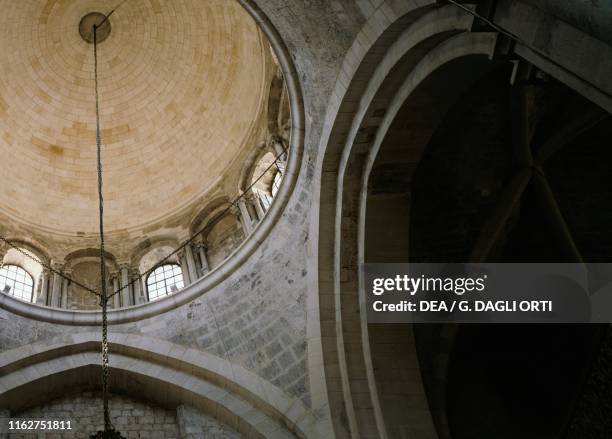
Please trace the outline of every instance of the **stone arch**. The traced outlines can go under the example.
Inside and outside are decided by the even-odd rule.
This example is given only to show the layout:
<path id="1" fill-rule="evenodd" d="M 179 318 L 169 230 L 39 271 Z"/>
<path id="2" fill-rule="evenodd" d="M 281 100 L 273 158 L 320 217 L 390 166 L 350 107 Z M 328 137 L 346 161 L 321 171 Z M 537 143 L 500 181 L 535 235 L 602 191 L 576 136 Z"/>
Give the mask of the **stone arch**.
<path id="1" fill-rule="evenodd" d="M 99 249 L 91 248 L 86 248 L 75 251 L 67 255 L 64 260 L 63 272 L 68 277 L 72 279 L 78 279 L 80 283 L 94 290 L 98 291 L 100 287 L 100 270 Z M 62 301 L 66 309 L 83 310 L 99 310 L 99 299 L 90 292 L 69 281 L 66 281 L 62 294 L 67 296 Z M 117 270 L 118 268 L 115 256 L 109 252 L 105 252 L 106 268 L 106 284 L 109 291 L 112 287 L 111 278 L 111 273 Z"/>
<path id="2" fill-rule="evenodd" d="M 239 180 L 239 193 L 243 193 L 247 191 L 251 185 L 259 163 L 264 156 L 272 150 L 269 144 L 264 142 L 261 147 L 251 153 L 248 159 L 246 160 L 241 172 Z"/>
<path id="3" fill-rule="evenodd" d="M 75 265 L 83 261 L 99 260 L 100 249 L 89 248 L 87 249 L 81 249 L 70 253 L 64 258 L 66 268 L 69 269 Z M 116 257 L 111 253 L 105 250 L 105 258 L 107 266 L 111 269 L 116 269 L 117 267 Z"/>
<path id="4" fill-rule="evenodd" d="M 138 288 L 142 290 L 141 293 L 143 300 L 150 301 L 148 282 L 150 274 L 158 267 L 164 265 L 180 265 L 180 259 L 178 255 L 174 253 L 179 244 L 178 240 L 169 236 L 164 237 L 158 237 L 152 240 L 148 240 L 146 246 L 141 246 L 139 250 L 130 258 L 133 274 L 141 276 L 141 279 L 132 279 L 134 286 L 138 282 Z"/>
<path id="5" fill-rule="evenodd" d="M 216 214 L 229 207 L 231 202 L 230 196 L 220 196 L 207 203 L 205 207 L 196 214 L 190 223 L 190 232 L 192 235 L 207 227 L 210 222 L 214 219 Z"/>
<path id="6" fill-rule="evenodd" d="M 483 33 L 477 34 L 464 32 L 451 37 L 432 49 L 415 65 L 409 77 L 398 88 L 394 97 L 387 101 L 387 110 L 376 131 L 366 158 L 363 174 L 356 177 L 360 180 L 358 210 L 353 212 L 357 218 L 357 238 L 358 264 L 369 262 L 408 262 L 409 237 L 405 225 L 410 222 L 409 210 L 397 209 L 389 211 L 390 205 L 409 206 L 410 194 L 402 189 L 373 187 L 385 177 L 401 175 L 402 186 L 408 182 L 431 135 L 449 107 L 461 92 L 490 69 L 496 63 L 490 61 L 495 47 L 496 35 Z M 416 354 L 416 343 L 412 325 L 367 325 L 364 319 L 362 333 L 365 339 L 366 368 L 372 370 L 370 380 L 377 384 L 373 393 L 381 405 L 380 424 L 384 423 L 391 437 L 397 436 L 399 428 L 407 428 L 397 423 L 402 422 L 400 413 L 393 415 L 393 402 L 400 392 L 401 384 L 389 395 L 385 394 L 388 387 L 385 376 L 385 360 L 398 362 L 402 357 L 402 347 L 410 346 L 411 353 L 404 352 L 404 361 Z M 377 162 L 381 147 L 397 128 L 393 126 L 404 106 L 413 102 L 411 109 L 422 112 L 425 120 L 417 126 L 403 129 L 402 134 L 411 137 L 410 151 L 394 150 L 397 168 L 382 159 L 383 165 Z M 431 436 L 447 437 L 444 388 L 442 384 L 435 395 L 428 388 L 428 398 L 421 400 L 422 410 L 429 409 L 435 423 L 436 430 L 429 425 Z M 344 187 L 347 206 L 356 201 L 353 181 Z M 416 377 L 423 380 L 420 362 L 414 362 L 411 366 Z M 415 391 L 415 385 L 406 381 L 404 390 L 406 399 Z M 362 313 L 364 301 L 364 288 L 360 278 L 358 288 Z M 457 81 L 451 89 L 445 89 L 444 84 L 451 77 Z M 392 355 L 385 355 L 385 349 L 395 344 L 396 350 Z M 372 173 L 375 162 L 379 164 L 378 173 Z M 376 219 L 377 212 L 385 212 L 384 223 L 382 215 Z M 367 358 L 377 358 L 378 365 L 371 362 Z M 410 416 L 412 422 L 418 425 L 420 421 Z M 421 104 L 428 95 L 426 107 Z M 395 233 L 384 234 L 385 228 Z M 371 194 L 378 192 L 382 193 L 378 197 Z"/>
<path id="7" fill-rule="evenodd" d="M 246 237 L 238 207 L 231 204 L 229 197 L 219 197 L 207 205 L 195 218 L 191 223 L 191 227 L 192 235 L 199 231 L 199 236 L 193 241 L 198 245 L 204 245 L 204 250 L 207 270 L 211 270 L 217 267 L 242 244 Z"/>
<path id="8" fill-rule="evenodd" d="M 159 259 L 153 259 L 148 263 L 144 265 L 142 262 L 145 257 L 157 248 L 164 247 L 175 249 L 180 245 L 179 241 L 176 237 L 168 235 L 163 235 L 148 239 L 145 241 L 141 242 L 129 258 L 131 266 L 138 267 L 140 273 L 142 273 L 153 266 Z M 172 261 L 176 262 L 176 258 Z M 166 253 L 162 257 L 167 255 Z"/>
<path id="9" fill-rule="evenodd" d="M 279 128 L 279 122 L 282 115 L 283 105 L 284 80 L 280 71 L 273 77 L 270 86 L 268 104 L 268 131 L 271 133 L 276 133 Z"/>
<path id="10" fill-rule="evenodd" d="M 37 259 L 38 261 L 24 255 L 18 250 L 4 243 L 0 244 L 0 264 L 15 265 L 24 269 L 33 279 L 33 302 L 38 301 L 45 283 L 44 277 L 48 275 L 47 270 L 43 267 L 50 264 L 51 258 L 49 254 L 35 239 L 10 239 L 11 244 Z"/>
<path id="11" fill-rule="evenodd" d="M 406 388 L 403 398 L 413 398 L 413 414 L 402 413 L 413 426 L 397 425 L 400 419 L 388 419 L 388 405 L 384 408 L 380 401 L 389 400 L 372 366 L 371 350 L 382 341 L 382 337 L 371 337 L 363 312 L 363 299 L 360 295 L 358 266 L 363 260 L 363 208 L 359 202 L 362 191 L 360 187 L 363 158 L 377 136 L 384 138 L 388 129 L 385 120 L 394 118 L 393 99 L 403 103 L 413 89 L 439 67 L 452 60 L 472 55 L 491 56 L 494 47 L 495 34 L 466 34 L 471 25 L 471 18 L 449 7 L 415 12 L 393 24 L 386 32 L 396 32 L 386 41 L 383 33 L 379 40 L 388 47 L 374 68 L 364 62 L 355 75 L 363 81 L 356 95 L 360 105 L 349 113 L 353 118 L 346 138 L 334 143 L 340 148 L 332 159 L 331 169 L 338 169 L 337 179 L 330 179 L 330 184 L 339 186 L 334 190 L 336 200 L 329 199 L 331 209 L 335 210 L 335 238 L 330 241 L 335 242 L 332 260 L 322 261 L 323 254 L 318 261 L 333 266 L 331 284 L 319 293 L 332 293 L 337 311 L 334 319 L 340 327 L 336 333 L 337 362 L 341 372 L 341 393 L 345 401 L 348 430 L 352 436 L 375 431 L 382 437 L 397 436 L 400 428 L 406 433 L 411 428 L 427 437 L 436 437 L 427 401 L 424 396 L 416 355 L 405 358 L 413 375 L 411 388 Z M 411 334 L 404 334 L 401 338 L 405 344 L 404 348 L 414 353 L 415 346 Z M 361 309 L 361 317 L 353 312 Z M 365 70 L 369 73 L 363 77 L 361 70 Z M 352 330 L 356 326 L 362 329 L 357 332 Z M 364 410 L 364 400 L 369 401 Z M 322 199 L 325 188 L 325 183 L 322 188 Z"/>
<path id="12" fill-rule="evenodd" d="M 44 259 L 40 257 L 40 253 L 31 250 L 31 247 L 28 247 L 20 245 L 16 245 L 18 249 L 10 247 L 8 248 L 0 261 L 0 265 L 15 265 L 21 267 L 33 277 L 36 283 L 44 270 L 44 266 L 29 257 L 32 256 L 37 258 L 43 263 Z M 21 252 L 24 252 L 28 256 L 26 256 Z"/>
<path id="13" fill-rule="evenodd" d="M 110 310 L 108 319 L 110 325 L 139 320 L 143 318 L 154 316 L 181 306 L 200 296 L 220 284 L 248 260 L 271 232 L 276 224 L 289 200 L 299 175 L 304 144 L 305 130 L 305 120 L 303 96 L 299 78 L 289 52 L 283 39 L 265 13 L 254 0 L 238 0 L 239 4 L 251 15 L 262 32 L 266 35 L 281 68 L 288 93 L 291 113 L 291 131 L 290 148 L 292 153 L 288 159 L 284 183 L 281 187 L 276 201 L 266 216 L 244 242 L 223 265 L 214 270 L 207 276 L 202 277 L 177 294 L 154 303 L 148 303 L 120 310 Z M 0 295 L 0 306 L 8 311 L 37 320 L 74 325 L 100 325 L 100 312 L 77 312 L 58 309 L 51 310 L 22 303 L 7 296 Z"/>
<path id="14" fill-rule="evenodd" d="M 154 241 L 148 248 L 132 258 L 133 266 L 138 268 L 139 273 L 143 275 L 156 267 L 161 260 L 167 257 L 178 247 L 178 243 L 176 239 L 172 238 L 163 238 Z M 167 259 L 167 263 L 178 263 L 178 257 L 175 254 Z"/>
<path id="15" fill-rule="evenodd" d="M 30 252 L 38 258 L 45 264 L 49 264 L 52 258 L 51 254 L 44 244 L 32 238 L 21 237 L 12 239 L 11 238 L 7 238 L 12 244 L 20 248 L 22 248 Z M 0 245 L 0 247 L 4 247 L 5 250 L 9 250 L 11 247 L 3 243 L 4 245 Z"/>
<path id="16" fill-rule="evenodd" d="M 391 237 L 391 229 L 407 222 L 409 213 L 397 207 L 397 199 L 378 200 L 377 206 L 385 213 L 378 218 L 385 221 L 382 229 L 372 217 L 372 201 L 369 197 L 373 177 L 407 178 L 411 169 L 395 169 L 396 173 L 389 175 L 372 175 L 372 169 L 381 145 L 389 135 L 398 114 L 407 102 L 411 101 L 426 138 L 461 91 L 481 75 L 508 59 L 507 43 L 496 34 L 475 29 L 471 15 L 453 6 L 399 6 L 394 2 L 384 2 L 371 17 L 347 55 L 329 108 L 320 145 L 322 177 L 321 200 L 319 216 L 319 295 L 321 331 L 325 369 L 328 374 L 326 385 L 338 437 L 359 436 L 398 437 L 402 434 L 417 434 L 421 437 L 448 437 L 444 419 L 443 396 L 426 400 L 415 347 L 415 341 L 409 327 L 370 327 L 365 319 L 365 298 L 358 265 L 383 256 L 368 241 L 368 232 L 379 227 L 383 236 L 377 235 L 378 247 L 388 244 L 384 258 L 378 262 L 396 262 L 407 255 L 408 235 Z M 401 392 L 397 383 L 389 393 L 389 384 L 381 380 L 383 365 L 373 366 L 373 353 L 385 338 L 400 340 L 410 353 L 406 359 L 412 379 L 405 391 L 413 393 L 410 411 L 394 415 L 392 399 Z M 414 168 L 427 142 L 415 135 L 410 151 L 404 151 L 401 160 Z M 443 96 L 432 84 L 444 91 L 444 76 L 450 68 L 457 75 L 452 78 L 456 88 Z M 401 350 L 387 342 L 387 359 Z M 419 105 L 432 107 L 433 112 L 418 112 Z M 416 93 L 428 86 L 429 93 Z M 411 425 L 401 425 L 401 416 Z M 393 196 L 406 198 L 405 192 Z"/>
<path id="17" fill-rule="evenodd" d="M 253 373 L 214 355 L 144 336 L 113 333 L 109 336 L 111 355 L 111 388 L 121 388 L 125 394 L 154 402 L 165 407 L 175 407 L 182 404 L 191 405 L 239 431 L 246 437 L 282 437 L 315 438 L 322 437 L 316 426 L 316 420 L 303 405 L 301 401 L 291 399 L 280 390 Z M 34 405 L 38 405 L 63 394 L 70 389 L 84 390 L 100 387 L 99 349 L 100 337 L 99 333 L 81 333 L 64 336 L 44 342 L 3 352 L 0 356 L 0 366 L 4 372 L 0 380 L 0 408 L 15 412 Z"/>
<path id="18" fill-rule="evenodd" d="M 267 143 L 260 149 L 254 152 L 241 172 L 239 193 L 243 195 L 242 199 L 237 202 L 242 203 L 241 214 L 243 222 L 245 218 L 253 225 L 244 227 L 248 230 L 261 221 L 270 208 L 275 197 L 282 184 L 285 172 L 286 162 L 288 154 L 287 143 L 285 139 L 279 135 L 275 134 L 270 136 Z"/>
<path id="19" fill-rule="evenodd" d="M 207 253 L 209 268 L 213 269 L 217 267 L 231 255 L 242 243 L 246 237 L 244 232 L 242 223 L 236 212 L 232 210 L 226 211 L 223 209 L 215 215 L 207 225 L 206 230 L 203 234 L 203 238 L 207 249 Z"/>

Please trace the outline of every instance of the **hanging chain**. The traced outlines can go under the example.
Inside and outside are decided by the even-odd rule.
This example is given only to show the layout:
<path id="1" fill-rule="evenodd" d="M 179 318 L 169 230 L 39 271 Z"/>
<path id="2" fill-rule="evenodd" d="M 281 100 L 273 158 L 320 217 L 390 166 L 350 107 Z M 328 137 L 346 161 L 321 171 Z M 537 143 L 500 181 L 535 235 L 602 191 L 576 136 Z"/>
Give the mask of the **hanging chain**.
<path id="1" fill-rule="evenodd" d="M 99 103 L 98 68 L 97 39 L 97 31 L 98 25 L 93 25 L 94 45 L 94 69 L 95 91 L 96 123 L 97 176 L 98 180 L 99 214 L 100 250 L 100 260 L 101 292 L 100 296 L 102 312 L 102 391 L 104 418 L 104 432 L 107 433 L 112 430 L 109 411 L 108 378 L 108 336 L 107 307 L 108 301 L 106 283 L 105 247 L 104 236 L 104 224 L 103 220 L 104 212 L 103 185 L 102 173 L 101 146 L 101 137 Z"/>
<path id="2" fill-rule="evenodd" d="M 253 188 L 274 166 L 284 178 L 284 167 L 280 166 L 279 163 L 285 161 L 289 150 L 283 145 L 283 151 L 276 155 L 273 162 L 247 187 L 245 191 L 230 202 L 227 208 L 220 212 L 206 225 L 197 231 L 171 253 L 158 261 L 148 270 L 134 278 L 127 284 L 110 294 L 107 294 L 107 303 L 112 298 L 134 284 L 136 282 L 148 276 L 154 269 L 168 260 L 196 239 L 201 234 L 207 230 L 216 219 L 220 218 L 235 206 L 245 197 L 249 190 Z M 102 295 L 101 293 L 75 280 L 45 263 L 40 259 L 23 251 L 23 250 L 1 235 L 0 240 L 26 257 L 39 264 L 50 272 L 55 274 L 67 280 L 86 291 L 99 297 L 102 305 Z M 94 45 L 94 51 L 96 50 L 95 43 Z"/>
<path id="3" fill-rule="evenodd" d="M 247 193 L 275 166 L 283 178 L 283 173 L 278 163 L 281 159 L 288 154 L 288 149 L 283 145 L 283 151 L 276 155 L 273 162 L 268 165 L 258 177 L 252 181 L 252 183 L 224 209 L 217 214 L 204 226 L 191 235 L 190 237 L 169 254 L 159 260 L 148 270 L 135 277 L 129 282 L 115 291 L 106 298 L 109 299 L 120 293 L 142 279 L 147 277 L 151 273 L 158 267 L 163 264 L 187 246 L 195 241 L 197 237 L 210 228 L 215 222 L 215 220 L 221 218 L 242 200 L 246 197 Z"/>

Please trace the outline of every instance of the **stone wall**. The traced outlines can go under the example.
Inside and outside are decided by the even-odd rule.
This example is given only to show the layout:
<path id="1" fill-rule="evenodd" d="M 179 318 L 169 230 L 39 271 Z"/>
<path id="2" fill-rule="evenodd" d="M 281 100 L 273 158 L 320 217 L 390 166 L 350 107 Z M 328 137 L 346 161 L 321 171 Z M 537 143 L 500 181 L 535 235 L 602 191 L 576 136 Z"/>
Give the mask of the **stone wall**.
<path id="1" fill-rule="evenodd" d="M 321 139 L 325 123 L 332 125 L 335 117 L 334 108 L 342 97 L 333 92 L 338 77 L 344 82 L 350 81 L 352 74 L 340 70 L 349 49 L 368 16 L 384 3 L 384 16 L 393 16 L 393 11 L 406 4 L 406 0 L 374 0 L 344 1 L 314 0 L 303 2 L 287 0 L 256 0 L 257 4 L 270 19 L 288 48 L 303 91 L 305 146 L 298 180 L 288 203 L 274 229 L 263 241 L 258 250 L 231 275 L 211 290 L 189 303 L 158 316 L 133 323 L 110 326 L 111 333 L 135 333 L 212 353 L 250 370 L 277 386 L 287 394 L 313 408 L 319 420 L 329 414 L 329 400 L 342 398 L 339 391 L 327 398 L 327 383 L 324 376 L 321 333 L 335 325 L 332 319 L 321 321 L 319 312 L 333 310 L 333 298 L 321 297 L 328 302 L 319 304 L 319 300 L 320 262 L 319 236 L 329 231 L 319 228 L 319 205 L 330 200 L 320 200 L 321 180 L 327 178 L 331 170 L 322 168 L 322 152 L 330 139 Z M 0 352 L 38 341 L 46 341 L 66 333 L 90 332 L 92 327 L 65 326 L 34 321 L 0 309 Z M 332 364 L 327 371 L 329 380 L 340 381 L 339 366 Z M 379 31 L 368 28 L 362 34 L 364 47 L 369 47 L 371 37 Z M 361 62 L 353 52 L 347 59 L 355 64 Z M 194 423 L 187 423 L 196 428 L 206 428 L 206 422 Z M 333 352 L 326 352 L 326 364 Z M 315 405 L 313 395 L 317 395 L 320 401 Z"/>
<path id="2" fill-rule="evenodd" d="M 232 215 L 227 215 L 222 218 L 211 228 L 206 237 L 208 248 L 208 261 L 211 268 L 218 267 L 244 240 L 244 234 L 242 226 L 239 219 Z"/>
<path id="3" fill-rule="evenodd" d="M 241 439 L 241 435 L 228 426 L 188 405 L 182 405 L 173 410 L 162 408 L 124 397 L 113 395 L 110 400 L 111 414 L 114 427 L 128 439 Z M 71 421 L 71 431 L 51 432 L 40 431 L 36 433 L 16 432 L 8 434 L 8 439 L 37 439 L 41 438 L 66 439 L 87 439 L 91 433 L 102 429 L 103 423 L 101 394 L 97 392 L 83 392 L 52 401 L 42 406 L 36 407 L 11 415 L 5 412 L 2 418 L 21 419 Z"/>
<path id="4" fill-rule="evenodd" d="M 68 286 L 67 309 L 94 310 L 99 309 L 98 299 L 93 294 L 74 284 Z M 81 283 L 95 290 L 99 289 L 100 281 L 100 267 L 98 263 L 94 262 L 85 262 L 75 265 L 71 277 Z"/>
<path id="5" fill-rule="evenodd" d="M 210 417 L 205 415 L 189 406 L 182 405 L 177 408 L 177 418 L 179 429 L 181 439 L 199 439 L 203 438 L 210 439 L 240 439 L 241 435 L 225 425 Z"/>
<path id="6" fill-rule="evenodd" d="M 309 233 L 312 216 L 312 208 L 319 186 L 315 172 L 319 140 L 330 95 L 342 61 L 354 37 L 364 22 L 360 8 L 355 2 L 333 2 L 318 0 L 307 3 L 279 0 L 256 1 L 270 19 L 287 45 L 297 69 L 301 88 L 305 91 L 306 132 L 305 149 L 298 180 L 291 199 L 274 229 L 259 248 L 239 270 L 215 288 L 191 303 L 159 316 L 134 323 L 111 326 L 110 332 L 137 333 L 168 340 L 178 344 L 208 351 L 250 369 L 288 394 L 310 406 L 312 386 L 308 370 L 306 312 L 306 295 L 315 278 L 316 255 L 309 254 L 309 247 L 318 237 Z M 92 327 L 65 326 L 30 320 L 0 309 L 0 352 L 36 341 L 44 341 L 67 333 L 90 332 Z M 315 387 L 321 393 L 322 370 L 318 368 Z M 325 416 L 325 408 L 318 405 L 316 415 L 319 419 Z"/>
<path id="7" fill-rule="evenodd" d="M 17 414 L 12 414 L 12 419 L 63 420 L 72 422 L 72 430 L 68 431 L 48 433 L 9 433 L 9 439 L 36 439 L 40 438 L 69 439 L 87 439 L 90 434 L 103 428 L 102 402 L 101 395 L 97 393 L 85 392 L 59 399 L 42 406 L 33 408 Z M 122 432 L 129 439 L 180 439 L 176 413 L 172 410 L 162 408 L 119 396 L 112 396 L 110 402 L 111 414 L 115 428 Z M 197 413 L 192 408 L 193 416 L 197 418 Z"/>
<path id="8" fill-rule="evenodd" d="M 301 257 L 297 257 L 293 247 L 285 244 L 287 238 L 280 239 L 276 242 L 266 243 L 252 258 L 257 261 L 247 271 L 236 273 L 220 286 L 188 304 L 158 316 L 129 324 L 113 325 L 108 329 L 110 333 L 130 333 L 144 335 L 181 345 L 203 350 L 246 367 L 309 405 L 306 339 L 306 318 L 304 306 L 306 291 L 306 261 Z M 66 326 L 30 320 L 0 309 L 0 352 L 30 343 L 48 340 L 66 333 L 74 334 L 96 330 L 91 327 Z M 294 239 L 304 240 L 298 236 Z"/>

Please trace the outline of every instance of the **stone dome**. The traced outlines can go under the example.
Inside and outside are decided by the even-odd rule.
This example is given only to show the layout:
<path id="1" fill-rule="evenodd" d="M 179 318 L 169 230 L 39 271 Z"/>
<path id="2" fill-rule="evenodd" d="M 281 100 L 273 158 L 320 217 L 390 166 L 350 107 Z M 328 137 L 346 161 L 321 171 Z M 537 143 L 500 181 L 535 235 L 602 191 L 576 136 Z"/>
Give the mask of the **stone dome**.
<path id="1" fill-rule="evenodd" d="M 168 224 L 210 195 L 237 166 L 249 147 L 265 101 L 267 67 L 271 60 L 270 50 L 253 20 L 237 2 L 222 0 L 166 2 L 124 2 L 110 18 L 112 30 L 98 48 L 106 212 L 105 223 L 110 240 L 143 235 L 148 230 Z M 3 55 L 0 71 L 0 168 L 2 179 L 0 195 L 0 220 L 52 241 L 67 237 L 94 238 L 97 228 L 97 207 L 93 46 L 79 35 L 79 22 L 90 12 L 108 13 L 118 2 L 105 0 L 66 0 L 61 2 L 28 0 L 6 6 L 0 20 L 0 51 Z"/>

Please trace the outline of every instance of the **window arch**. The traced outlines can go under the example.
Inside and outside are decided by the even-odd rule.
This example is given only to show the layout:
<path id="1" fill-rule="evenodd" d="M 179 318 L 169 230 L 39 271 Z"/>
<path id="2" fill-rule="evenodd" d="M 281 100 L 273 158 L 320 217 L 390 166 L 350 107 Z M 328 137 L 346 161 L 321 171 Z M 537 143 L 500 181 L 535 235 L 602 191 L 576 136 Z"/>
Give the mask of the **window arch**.
<path id="1" fill-rule="evenodd" d="M 147 292 L 150 301 L 154 301 L 178 291 L 184 287 L 183 276 L 181 266 L 174 264 L 167 264 L 157 267 L 147 278 Z"/>
<path id="2" fill-rule="evenodd" d="M 0 291 L 12 295 L 17 298 L 25 301 L 32 302 L 33 298 L 34 281 L 31 275 L 24 269 L 16 265 L 5 265 L 0 268 Z"/>

